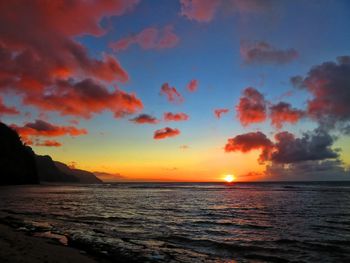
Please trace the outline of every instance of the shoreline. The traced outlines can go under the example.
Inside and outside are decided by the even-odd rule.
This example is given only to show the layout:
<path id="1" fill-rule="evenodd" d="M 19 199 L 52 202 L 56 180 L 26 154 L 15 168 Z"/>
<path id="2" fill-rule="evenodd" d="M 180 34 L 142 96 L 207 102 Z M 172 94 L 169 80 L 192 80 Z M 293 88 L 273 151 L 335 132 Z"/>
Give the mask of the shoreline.
<path id="1" fill-rule="evenodd" d="M 0 262 L 18 263 L 22 262 L 39 263 L 43 262 L 52 263 L 66 263 L 83 262 L 90 263 L 103 262 L 107 263 L 107 260 L 93 256 L 86 252 L 70 246 L 66 246 L 54 240 L 49 238 L 32 236 L 23 231 L 18 230 L 2 222 L 0 224 Z"/>

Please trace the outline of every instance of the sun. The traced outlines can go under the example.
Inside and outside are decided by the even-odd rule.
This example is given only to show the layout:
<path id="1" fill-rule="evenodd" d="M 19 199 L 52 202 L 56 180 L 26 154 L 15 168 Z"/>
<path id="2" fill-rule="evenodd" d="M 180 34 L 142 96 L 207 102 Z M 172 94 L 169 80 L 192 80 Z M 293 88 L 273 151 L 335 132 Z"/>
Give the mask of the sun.
<path id="1" fill-rule="evenodd" d="M 230 183 L 234 181 L 235 180 L 235 176 L 230 174 L 229 174 L 225 176 L 224 179 L 227 183 Z"/>

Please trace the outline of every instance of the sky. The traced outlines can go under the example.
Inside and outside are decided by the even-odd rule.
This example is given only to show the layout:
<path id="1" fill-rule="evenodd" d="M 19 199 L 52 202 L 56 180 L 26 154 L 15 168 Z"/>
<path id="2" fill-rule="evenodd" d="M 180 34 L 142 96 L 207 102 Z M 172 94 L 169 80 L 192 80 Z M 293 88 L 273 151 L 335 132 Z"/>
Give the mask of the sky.
<path id="1" fill-rule="evenodd" d="M 46 155 L 75 167 L 91 171 L 108 181 L 220 181 L 228 174 L 233 174 L 237 181 L 349 180 L 350 154 L 350 34 L 350 2 L 346 1 L 208 0 L 108 0 L 6 1 L 0 0 L 0 120 L 18 131 L 23 141 L 32 147 L 37 154 Z"/>

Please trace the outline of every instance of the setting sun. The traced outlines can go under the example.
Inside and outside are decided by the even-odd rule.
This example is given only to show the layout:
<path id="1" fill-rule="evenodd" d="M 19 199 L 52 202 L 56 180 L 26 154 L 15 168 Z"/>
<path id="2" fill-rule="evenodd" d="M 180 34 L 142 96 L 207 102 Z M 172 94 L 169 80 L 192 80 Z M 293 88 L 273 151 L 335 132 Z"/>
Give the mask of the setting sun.
<path id="1" fill-rule="evenodd" d="M 228 175 L 226 175 L 224 179 L 226 182 L 230 183 L 234 181 L 235 180 L 235 176 L 230 174 Z"/>

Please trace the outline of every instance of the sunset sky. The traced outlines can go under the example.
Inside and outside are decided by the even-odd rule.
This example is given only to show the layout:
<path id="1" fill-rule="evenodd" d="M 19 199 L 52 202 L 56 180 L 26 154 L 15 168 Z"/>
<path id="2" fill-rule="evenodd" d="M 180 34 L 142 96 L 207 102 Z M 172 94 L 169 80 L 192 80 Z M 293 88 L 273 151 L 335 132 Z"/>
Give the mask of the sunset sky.
<path id="1" fill-rule="evenodd" d="M 113 0 L 98 1 L 88 0 L 26 1 L 0 1 L 0 119 L 17 130 L 25 142 L 39 154 L 48 154 L 54 159 L 80 168 L 99 173 L 103 179 L 133 181 L 220 181 L 226 174 L 234 174 L 237 181 L 272 180 L 350 180 L 350 2 L 321 0 L 314 1 L 244 0 Z"/>

